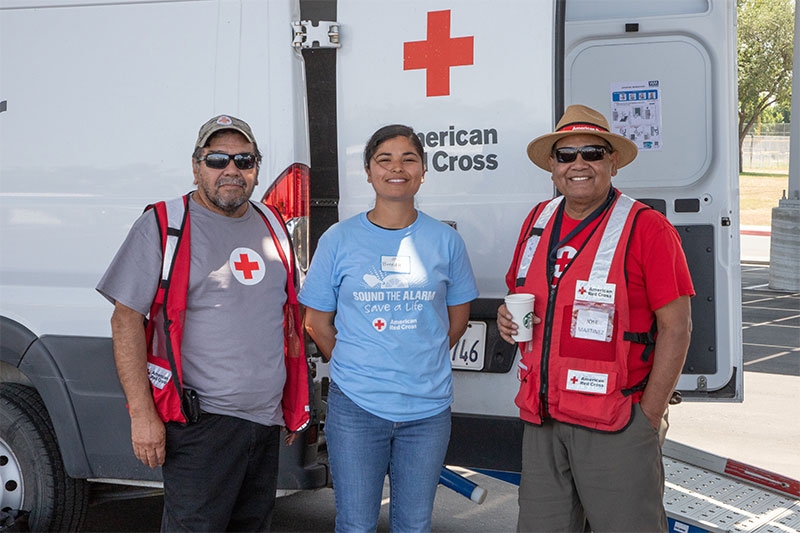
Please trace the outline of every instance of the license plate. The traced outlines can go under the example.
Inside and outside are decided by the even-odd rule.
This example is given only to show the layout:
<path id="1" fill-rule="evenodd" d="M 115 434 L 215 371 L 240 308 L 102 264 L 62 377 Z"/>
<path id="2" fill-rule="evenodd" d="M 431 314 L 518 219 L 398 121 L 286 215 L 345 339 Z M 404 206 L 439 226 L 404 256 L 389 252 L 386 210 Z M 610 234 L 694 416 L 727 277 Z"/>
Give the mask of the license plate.
<path id="1" fill-rule="evenodd" d="M 484 364 L 486 337 L 486 322 L 470 321 L 466 331 L 451 350 L 451 365 L 453 369 L 479 371 L 483 369 Z"/>

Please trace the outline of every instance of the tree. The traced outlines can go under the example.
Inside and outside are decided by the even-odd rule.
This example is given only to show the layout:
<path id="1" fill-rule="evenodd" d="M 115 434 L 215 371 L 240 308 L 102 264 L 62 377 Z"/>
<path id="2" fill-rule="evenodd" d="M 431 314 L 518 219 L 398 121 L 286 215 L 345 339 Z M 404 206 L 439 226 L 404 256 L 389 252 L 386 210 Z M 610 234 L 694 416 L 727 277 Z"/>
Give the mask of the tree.
<path id="1" fill-rule="evenodd" d="M 789 124 L 791 117 L 791 109 L 789 106 L 778 104 L 774 104 L 764 110 L 761 115 L 761 124 L 773 124 L 778 123 Z"/>
<path id="2" fill-rule="evenodd" d="M 791 104 L 794 23 L 795 0 L 737 0 L 738 19 L 738 101 L 739 169 L 742 169 L 742 149 L 745 138 L 764 110 L 774 104 L 788 108 Z"/>

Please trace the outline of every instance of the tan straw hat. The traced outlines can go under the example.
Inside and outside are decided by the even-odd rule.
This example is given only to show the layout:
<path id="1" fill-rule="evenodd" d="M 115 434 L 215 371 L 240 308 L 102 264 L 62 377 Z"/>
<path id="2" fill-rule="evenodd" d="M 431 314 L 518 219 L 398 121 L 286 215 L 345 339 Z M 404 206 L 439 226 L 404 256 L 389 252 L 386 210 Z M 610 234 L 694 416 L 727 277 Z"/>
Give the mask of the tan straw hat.
<path id="1" fill-rule="evenodd" d="M 625 137 L 611 132 L 606 118 L 600 113 L 584 105 L 575 104 L 569 106 L 558 123 L 555 132 L 543 135 L 530 142 L 527 148 L 527 153 L 532 162 L 546 171 L 551 171 L 549 161 L 554 144 L 560 139 L 569 135 L 584 134 L 594 135 L 602 138 L 610 144 L 613 150 L 618 153 L 618 168 L 624 167 L 636 158 L 638 150 L 635 144 Z"/>

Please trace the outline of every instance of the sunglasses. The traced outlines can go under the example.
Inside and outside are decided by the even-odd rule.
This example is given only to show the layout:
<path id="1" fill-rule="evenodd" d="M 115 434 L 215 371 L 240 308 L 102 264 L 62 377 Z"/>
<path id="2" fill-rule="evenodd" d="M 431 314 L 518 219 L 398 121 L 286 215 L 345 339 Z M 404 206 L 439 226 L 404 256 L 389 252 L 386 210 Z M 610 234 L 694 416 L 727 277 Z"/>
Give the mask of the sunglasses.
<path id="1" fill-rule="evenodd" d="M 198 161 L 205 161 L 206 167 L 213 169 L 225 169 L 231 160 L 232 159 L 236 167 L 242 170 L 254 168 L 258 159 L 254 153 L 241 153 L 233 155 L 222 153 L 210 153 L 203 157 L 198 159 Z"/>
<path id="2" fill-rule="evenodd" d="M 568 147 L 558 148 L 554 150 L 556 160 L 560 163 L 568 163 L 573 162 L 576 160 L 578 153 L 580 153 L 584 161 L 591 162 L 602 160 L 605 154 L 610 151 L 607 147 L 599 145 L 587 145 L 578 148 L 574 147 Z"/>

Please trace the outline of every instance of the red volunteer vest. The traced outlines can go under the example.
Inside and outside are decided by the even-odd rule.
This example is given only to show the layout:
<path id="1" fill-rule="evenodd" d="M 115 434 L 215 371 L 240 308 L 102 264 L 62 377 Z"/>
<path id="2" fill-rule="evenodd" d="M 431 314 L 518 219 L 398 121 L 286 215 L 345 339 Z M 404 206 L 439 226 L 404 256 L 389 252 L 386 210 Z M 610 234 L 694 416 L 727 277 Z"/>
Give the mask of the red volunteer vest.
<path id="1" fill-rule="evenodd" d="M 552 288 L 547 272 L 548 245 L 554 226 L 555 214 L 563 196 L 537 206 L 533 210 L 533 226 L 526 239 L 520 242 L 515 262 L 517 277 L 516 292 L 534 293 L 534 313 L 545 320 L 535 329 L 532 342 L 519 344 L 522 356 L 519 366 L 520 390 L 515 400 L 523 420 L 538 425 L 546 418 L 597 430 L 612 432 L 624 429 L 630 420 L 634 399 L 643 388 L 653 360 L 643 361 L 641 356 L 631 354 L 629 337 L 644 334 L 631 334 L 625 271 L 626 249 L 637 213 L 649 207 L 617 192 L 616 198 L 586 242 L 578 251 Z"/>
<path id="2" fill-rule="evenodd" d="M 165 422 L 175 421 L 185 423 L 186 418 L 181 405 L 182 385 L 181 348 L 191 265 L 188 195 L 147 207 L 155 210 L 161 237 L 163 258 L 161 280 L 151 307 L 146 328 L 148 371 L 155 404 L 161 419 Z M 302 323 L 295 285 L 294 257 L 289 236 L 279 213 L 273 207 L 251 202 L 264 221 L 287 271 L 287 302 L 284 308 L 284 360 L 286 367 L 286 381 L 283 392 L 282 407 L 286 426 L 289 431 L 303 430 L 310 420 L 308 370 L 303 338 Z"/>

